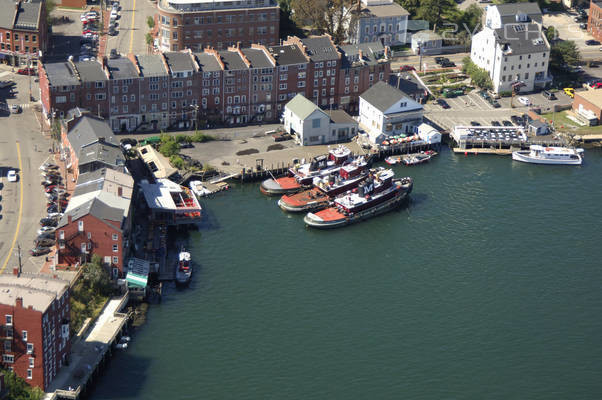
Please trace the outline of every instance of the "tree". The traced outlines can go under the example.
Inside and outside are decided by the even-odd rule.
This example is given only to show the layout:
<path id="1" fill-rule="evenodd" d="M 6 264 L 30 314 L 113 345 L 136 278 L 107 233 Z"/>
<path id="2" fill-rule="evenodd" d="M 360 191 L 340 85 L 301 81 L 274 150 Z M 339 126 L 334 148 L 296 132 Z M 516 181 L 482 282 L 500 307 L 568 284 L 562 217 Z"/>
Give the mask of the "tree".
<path id="1" fill-rule="evenodd" d="M 110 275 L 106 268 L 102 264 L 102 259 L 98 254 L 94 254 L 91 262 L 84 265 L 82 276 L 86 286 L 90 288 L 92 292 L 108 295 L 111 291 Z"/>
<path id="2" fill-rule="evenodd" d="M 418 0 L 397 0 L 395 1 L 399 4 L 411 14 L 409 15 L 416 15 L 417 9 L 418 9 L 420 5 L 420 1 Z"/>
<path id="3" fill-rule="evenodd" d="M 467 30 L 471 35 L 475 32 L 479 30 L 481 24 L 483 13 L 483 9 L 476 4 L 471 4 L 467 9 L 459 13 L 459 19 L 458 21 L 459 29 L 463 30 Z"/>
<path id="4" fill-rule="evenodd" d="M 581 55 L 577 46 L 574 41 L 561 41 L 552 45 L 550 55 L 550 65 L 552 69 L 560 70 L 567 69 L 568 66 L 573 66 L 578 64 L 581 60 Z"/>
<path id="5" fill-rule="evenodd" d="M 483 89 L 491 89 L 493 86 L 491 79 L 488 72 L 484 69 L 479 67 L 473 63 L 469 56 L 465 56 L 462 61 L 463 65 L 462 68 L 462 72 L 470 76 L 473 83 L 477 86 Z"/>
<path id="6" fill-rule="evenodd" d="M 440 27 L 444 20 L 451 20 L 449 21 L 457 20 L 458 12 L 457 5 L 454 0 L 422 0 L 416 12 L 417 17 L 425 20 L 429 22 L 433 28 Z"/>
<path id="7" fill-rule="evenodd" d="M 149 29 L 153 29 L 155 25 L 155 22 L 153 17 L 152 16 L 148 16 L 147 19 L 147 24 L 149 28 Z"/>
<path id="8" fill-rule="evenodd" d="M 36 387 L 33 388 L 27 384 L 25 380 L 19 377 L 14 372 L 3 369 L 1 371 L 4 375 L 5 380 L 4 380 L 7 391 L 7 398 L 17 400 L 40 400 L 44 396 L 44 392 L 40 388 Z"/>
<path id="9" fill-rule="evenodd" d="M 558 37 L 558 33 L 553 26 L 549 26 L 545 31 L 545 34 L 547 39 L 549 43 L 552 43 Z"/>
<path id="10" fill-rule="evenodd" d="M 323 33 L 329 34 L 336 43 L 344 42 L 348 35 L 347 28 L 353 29 L 357 16 L 356 12 L 357 6 L 357 0 L 291 0 L 291 6 L 294 11 L 293 18 L 297 25 L 302 26 L 308 26 Z"/>
<path id="11" fill-rule="evenodd" d="M 179 151 L 179 144 L 174 141 L 172 141 L 161 144 L 158 151 L 166 157 L 170 157 L 174 155 L 177 155 Z"/>
<path id="12" fill-rule="evenodd" d="M 145 38 L 145 39 L 147 46 L 151 46 L 153 42 L 153 37 L 151 33 L 146 33 Z"/>

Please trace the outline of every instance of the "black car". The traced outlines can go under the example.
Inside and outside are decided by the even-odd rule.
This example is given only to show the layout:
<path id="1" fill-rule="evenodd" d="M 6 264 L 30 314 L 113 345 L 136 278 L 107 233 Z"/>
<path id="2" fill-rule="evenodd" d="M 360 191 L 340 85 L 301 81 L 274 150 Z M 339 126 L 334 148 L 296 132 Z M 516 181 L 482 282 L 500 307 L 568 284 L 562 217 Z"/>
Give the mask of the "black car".
<path id="1" fill-rule="evenodd" d="M 501 126 L 500 122 L 498 121 L 491 121 L 491 125 L 494 126 Z"/>
<path id="2" fill-rule="evenodd" d="M 437 64 L 441 64 L 441 62 L 445 61 L 443 60 L 448 60 L 447 58 L 443 57 L 435 57 L 434 60 Z"/>
<path id="3" fill-rule="evenodd" d="M 472 121 L 470 122 L 471 126 L 480 126 L 482 125 L 478 122 L 476 121 Z"/>
<path id="4" fill-rule="evenodd" d="M 588 40 L 584 43 L 589 46 L 600 45 L 600 42 L 596 40 Z"/>
<path id="5" fill-rule="evenodd" d="M 439 98 L 441 99 L 437 99 L 437 104 L 441 106 L 444 109 L 449 109 L 450 107 L 448 103 L 443 99 Z"/>
<path id="6" fill-rule="evenodd" d="M 499 102 L 497 100 L 490 98 L 489 101 L 491 105 L 495 108 L 500 108 L 501 106 Z"/>
<path id="7" fill-rule="evenodd" d="M 42 239 L 38 239 L 34 240 L 34 245 L 37 247 L 47 247 L 52 246 L 55 244 L 55 240 L 50 238 L 46 238 Z"/>
<path id="8" fill-rule="evenodd" d="M 514 116 L 511 116 L 511 120 L 514 124 L 521 125 L 523 124 L 523 120 L 522 117 L 516 115 L 512 115 Z"/>
<path id="9" fill-rule="evenodd" d="M 509 121 L 505 120 L 503 122 L 502 120 L 502 125 L 505 126 L 509 127 L 514 125 Z"/>
<path id="10" fill-rule="evenodd" d="M 40 221 L 40 225 L 45 226 L 49 226 L 56 227 L 57 223 L 58 225 L 58 220 L 55 218 L 42 218 Z"/>
<path id="11" fill-rule="evenodd" d="M 448 60 L 443 62 L 439 65 L 444 68 L 449 68 L 457 66 L 452 62 Z"/>
<path id="12" fill-rule="evenodd" d="M 39 246 L 30 250 L 30 255 L 35 256 L 39 256 L 44 255 L 50 253 L 51 249 L 50 247 L 45 247 Z"/>
<path id="13" fill-rule="evenodd" d="M 58 212 L 58 206 L 53 204 L 54 205 L 50 205 L 47 209 L 47 213 L 54 213 Z"/>

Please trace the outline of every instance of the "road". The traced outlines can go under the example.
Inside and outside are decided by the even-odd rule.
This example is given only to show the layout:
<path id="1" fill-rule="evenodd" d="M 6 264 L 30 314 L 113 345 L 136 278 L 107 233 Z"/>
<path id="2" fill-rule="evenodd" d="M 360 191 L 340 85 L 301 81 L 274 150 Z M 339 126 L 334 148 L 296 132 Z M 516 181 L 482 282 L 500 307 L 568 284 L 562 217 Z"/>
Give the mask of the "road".
<path id="1" fill-rule="evenodd" d="M 30 257 L 28 252 L 31 247 L 39 229 L 39 219 L 44 216 L 46 200 L 40 183 L 41 177 L 39 167 L 48 156 L 50 141 L 42 136 L 40 127 L 33 108 L 33 103 L 28 102 L 28 77 L 11 74 L 1 79 L 12 79 L 17 82 L 18 93 L 15 98 L 6 99 L 6 92 L 0 92 L 0 99 L 11 104 L 21 104 L 24 109 L 21 114 L 0 114 L 0 123 L 3 127 L 2 139 L 0 141 L 0 166 L 2 167 L 0 213 L 0 271 L 12 273 L 12 268 L 18 264 L 16 247 L 21 246 L 23 268 L 24 272 L 38 272 L 45 257 Z M 9 169 L 16 169 L 20 179 L 16 182 L 7 182 L 6 173 Z M 37 87 L 33 91 L 37 98 Z"/>
<path id="2" fill-rule="evenodd" d="M 135 54 L 145 54 L 148 52 L 145 38 L 146 33 L 150 31 L 146 21 L 149 16 L 153 16 L 156 11 L 155 4 L 148 0 L 121 0 L 120 18 L 118 20 L 118 30 L 119 32 L 117 36 L 110 36 L 107 43 L 107 54 L 113 48 L 117 49 L 119 53 L 124 54 L 132 53 Z"/>

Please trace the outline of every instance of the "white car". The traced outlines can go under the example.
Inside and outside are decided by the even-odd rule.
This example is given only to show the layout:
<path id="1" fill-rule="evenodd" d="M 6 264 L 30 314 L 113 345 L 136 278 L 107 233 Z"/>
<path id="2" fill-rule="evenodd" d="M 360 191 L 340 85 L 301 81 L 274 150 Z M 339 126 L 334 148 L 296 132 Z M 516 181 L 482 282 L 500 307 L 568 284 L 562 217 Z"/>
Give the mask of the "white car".
<path id="1" fill-rule="evenodd" d="M 529 98 L 525 97 L 519 97 L 518 100 L 520 103 L 526 106 L 529 106 L 531 103 Z"/>
<path id="2" fill-rule="evenodd" d="M 15 170 L 9 170 L 7 174 L 7 178 L 9 182 L 16 182 L 17 180 L 17 174 Z"/>
<path id="3" fill-rule="evenodd" d="M 54 213 L 48 213 L 47 216 L 49 218 L 57 218 L 59 219 L 65 214 L 56 212 Z"/>
<path id="4" fill-rule="evenodd" d="M 55 232 L 57 228 L 48 226 L 43 226 L 37 231 L 38 235 L 45 233 L 49 232 L 47 233 Z"/>

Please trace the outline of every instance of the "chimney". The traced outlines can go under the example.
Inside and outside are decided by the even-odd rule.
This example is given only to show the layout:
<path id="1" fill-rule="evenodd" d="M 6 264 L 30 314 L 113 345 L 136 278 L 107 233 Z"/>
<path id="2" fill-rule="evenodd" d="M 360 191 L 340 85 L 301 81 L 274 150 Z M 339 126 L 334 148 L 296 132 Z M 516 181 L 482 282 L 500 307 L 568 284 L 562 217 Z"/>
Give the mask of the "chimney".
<path id="1" fill-rule="evenodd" d="M 242 42 L 238 41 L 236 43 L 236 48 L 239 49 L 240 49 L 241 43 Z"/>
<path id="2" fill-rule="evenodd" d="M 20 274 L 19 273 L 19 267 L 14 267 L 13 270 L 13 275 L 17 276 L 17 278 Z"/>
<path id="3" fill-rule="evenodd" d="M 390 48 L 389 46 L 385 46 L 384 53 L 385 53 L 385 57 L 386 59 L 390 59 Z"/>
<path id="4" fill-rule="evenodd" d="M 359 59 L 360 62 L 363 61 L 363 52 L 360 48 L 358 51 Z"/>
<path id="5" fill-rule="evenodd" d="M 119 197 L 123 197 L 123 189 L 120 185 L 117 189 L 118 198 Z"/>
<path id="6" fill-rule="evenodd" d="M 361 0 L 357 0 L 357 11 L 360 12 L 361 12 Z"/>
<path id="7" fill-rule="evenodd" d="M 68 216 L 68 223 L 71 224 L 72 222 L 72 216 L 70 213 Z"/>
<path id="8" fill-rule="evenodd" d="M 16 307 L 23 308 L 23 298 L 21 297 L 17 297 L 16 300 Z"/>

